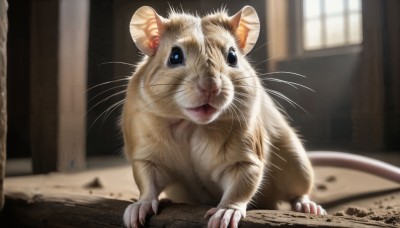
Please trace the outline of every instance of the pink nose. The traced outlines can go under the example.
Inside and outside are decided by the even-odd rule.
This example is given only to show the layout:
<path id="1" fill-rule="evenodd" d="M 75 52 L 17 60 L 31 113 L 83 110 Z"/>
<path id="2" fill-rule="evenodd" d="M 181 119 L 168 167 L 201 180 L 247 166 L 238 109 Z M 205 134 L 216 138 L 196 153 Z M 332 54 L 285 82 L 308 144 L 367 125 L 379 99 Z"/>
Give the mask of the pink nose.
<path id="1" fill-rule="evenodd" d="M 205 94 L 209 94 L 216 95 L 220 93 L 221 87 L 221 81 L 220 79 L 210 78 L 201 78 L 198 83 L 198 87 L 199 91 Z"/>

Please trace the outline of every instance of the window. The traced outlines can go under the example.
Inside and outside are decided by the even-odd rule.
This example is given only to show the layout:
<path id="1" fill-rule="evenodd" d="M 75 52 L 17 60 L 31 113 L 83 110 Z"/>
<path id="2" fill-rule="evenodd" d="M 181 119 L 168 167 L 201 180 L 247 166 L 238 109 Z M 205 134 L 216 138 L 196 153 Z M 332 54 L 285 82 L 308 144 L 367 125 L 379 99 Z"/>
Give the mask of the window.
<path id="1" fill-rule="evenodd" d="M 361 0 L 303 0 L 302 10 L 303 26 L 303 46 L 305 51 L 327 48 L 349 45 L 356 44 L 360 44 L 362 41 Z"/>

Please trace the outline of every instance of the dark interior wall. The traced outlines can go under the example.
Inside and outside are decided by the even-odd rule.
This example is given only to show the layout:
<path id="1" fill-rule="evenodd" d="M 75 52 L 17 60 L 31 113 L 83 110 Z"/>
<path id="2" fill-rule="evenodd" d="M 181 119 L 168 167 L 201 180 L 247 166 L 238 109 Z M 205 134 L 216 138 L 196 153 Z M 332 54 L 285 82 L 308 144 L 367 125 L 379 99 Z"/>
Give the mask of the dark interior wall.
<path id="1" fill-rule="evenodd" d="M 399 151 L 400 147 L 399 135 L 400 123 L 400 68 L 399 60 L 400 46 L 398 41 L 400 37 L 399 20 L 399 16 L 400 2 L 396 0 L 362 0 L 363 20 L 363 49 L 361 57 L 361 72 L 356 77 L 357 82 L 354 97 L 353 121 L 357 127 L 354 131 L 354 142 L 357 147 L 367 150 L 384 150 Z"/>
<path id="2" fill-rule="evenodd" d="M 114 69 L 117 65 L 109 62 L 117 61 L 113 56 L 114 39 L 113 28 L 114 21 L 113 0 L 91 0 L 90 20 L 89 43 L 88 77 L 87 84 L 88 88 L 87 97 L 87 145 L 87 155 L 99 155 L 114 154 L 119 152 L 122 145 L 119 136 L 119 131 L 117 122 L 118 116 L 118 110 L 112 113 L 107 119 L 104 112 L 115 103 L 116 99 L 122 97 L 112 97 L 109 99 L 105 99 L 114 93 L 122 90 L 124 88 L 110 89 L 113 87 L 124 84 L 119 83 L 107 83 L 114 80 L 115 76 Z M 98 85 L 105 83 L 102 87 Z"/>
<path id="3" fill-rule="evenodd" d="M 400 134 L 400 42 L 399 44 L 400 36 L 400 2 L 395 0 L 391 0 L 387 1 L 382 1 L 383 7 L 382 14 L 387 16 L 383 20 L 382 26 L 384 31 L 383 38 L 384 66 L 384 83 L 386 88 L 385 93 L 385 144 L 387 145 L 387 149 L 392 150 L 400 150 L 400 142 L 399 138 Z"/>
<path id="4" fill-rule="evenodd" d="M 30 61 L 29 63 L 30 53 L 30 1 L 8 1 L 9 7 L 8 15 L 9 25 L 7 48 L 8 50 L 7 55 L 8 61 L 7 76 L 8 74 L 7 85 L 8 94 L 7 98 L 8 124 L 7 147 L 7 156 L 11 158 L 18 157 L 26 157 L 30 156 L 30 135 L 29 131 L 30 119 L 29 112 L 30 114 L 30 101 L 29 97 L 30 93 Z"/>
<path id="5" fill-rule="evenodd" d="M 299 89 L 272 82 L 267 85 L 267 87 L 281 92 L 305 109 L 296 108 L 279 98 L 274 98 L 282 104 L 292 119 L 292 124 L 305 141 L 306 149 L 352 149 L 352 99 L 354 91 L 355 76 L 358 72 L 360 57 L 360 52 L 339 54 L 314 57 L 295 58 L 279 62 L 277 71 L 286 71 L 293 72 L 304 75 L 306 78 L 288 74 L 275 74 L 270 76 L 272 77 L 292 81 L 308 87 L 314 90 L 315 92 L 299 87 Z"/>

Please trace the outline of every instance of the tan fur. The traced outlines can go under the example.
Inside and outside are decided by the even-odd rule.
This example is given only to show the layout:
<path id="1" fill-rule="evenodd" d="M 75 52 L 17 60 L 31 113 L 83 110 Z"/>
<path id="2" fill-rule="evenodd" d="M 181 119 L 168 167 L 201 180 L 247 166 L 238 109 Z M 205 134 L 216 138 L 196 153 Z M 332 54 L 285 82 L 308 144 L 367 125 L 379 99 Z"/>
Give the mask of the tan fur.
<path id="1" fill-rule="evenodd" d="M 168 187 L 175 185 L 180 187 L 179 191 L 169 191 L 171 200 L 188 202 L 177 192 L 186 191 L 191 203 L 204 203 L 223 208 L 239 209 L 244 217 L 249 202 L 253 199 L 254 205 L 259 208 L 274 208 L 279 200 L 289 200 L 309 194 L 312 184 L 313 172 L 302 145 L 298 138 L 262 87 L 259 79 L 242 52 L 245 39 L 237 36 L 231 23 L 232 19 L 224 12 L 218 12 L 201 18 L 186 14 L 172 13 L 168 19 L 162 19 L 164 28 L 159 45 L 154 56 L 144 58 L 137 68 L 128 86 L 122 117 L 122 126 L 124 137 L 126 155 L 132 164 L 135 179 L 140 191 L 140 201 L 157 199 L 160 193 Z M 217 117 L 208 123 L 200 123 L 185 114 L 184 108 L 200 106 L 206 99 L 197 89 L 197 83 L 207 83 L 211 86 L 221 86 L 221 94 L 212 98 L 210 103 L 220 109 Z M 184 50 L 185 62 L 184 66 L 171 68 L 167 66 L 168 57 L 172 46 L 179 46 Z M 237 51 L 238 67 L 229 67 L 226 62 L 226 54 L 231 46 Z"/>

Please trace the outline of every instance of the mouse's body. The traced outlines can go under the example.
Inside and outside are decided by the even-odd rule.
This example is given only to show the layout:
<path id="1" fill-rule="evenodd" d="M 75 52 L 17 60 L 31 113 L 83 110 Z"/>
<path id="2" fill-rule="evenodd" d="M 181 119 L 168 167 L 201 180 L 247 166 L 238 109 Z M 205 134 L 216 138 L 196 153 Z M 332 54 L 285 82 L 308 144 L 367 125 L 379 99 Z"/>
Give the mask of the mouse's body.
<path id="1" fill-rule="evenodd" d="M 236 227 L 240 219 L 245 216 L 247 207 L 262 209 L 275 209 L 278 201 L 284 200 L 292 203 L 292 207 L 295 211 L 317 214 L 325 214 L 325 210 L 307 198 L 313 185 L 314 172 L 301 142 L 264 89 L 256 73 L 245 57 L 255 44 L 259 31 L 259 20 L 254 8 L 246 6 L 236 14 L 230 17 L 224 12 L 218 12 L 202 17 L 172 12 L 168 19 L 162 18 L 151 7 L 142 7 L 136 11 L 131 20 L 130 29 L 132 37 L 137 47 L 146 55 L 138 65 L 128 85 L 121 122 L 125 145 L 125 153 L 132 165 L 134 177 L 140 191 L 140 199 L 126 208 L 124 216 L 124 225 L 136 227 L 144 222 L 146 215 L 157 212 L 159 194 L 165 190 L 171 200 L 179 202 L 209 204 L 215 207 L 206 212 L 211 216 L 208 227 Z"/>

